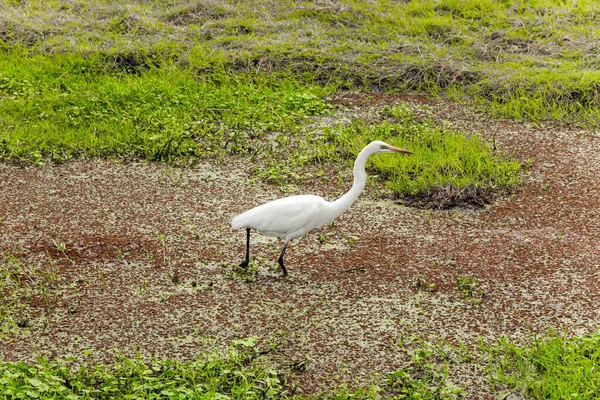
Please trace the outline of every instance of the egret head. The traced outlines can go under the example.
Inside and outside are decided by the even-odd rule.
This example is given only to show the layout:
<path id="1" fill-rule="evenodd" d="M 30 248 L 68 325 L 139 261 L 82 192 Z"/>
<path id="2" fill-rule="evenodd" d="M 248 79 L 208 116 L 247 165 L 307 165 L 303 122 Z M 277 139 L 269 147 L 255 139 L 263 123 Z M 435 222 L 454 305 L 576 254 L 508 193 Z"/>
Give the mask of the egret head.
<path id="1" fill-rule="evenodd" d="M 380 141 L 373 141 L 368 147 L 372 146 L 375 153 L 386 152 L 402 153 L 407 154 L 412 154 L 414 153 L 410 151 L 405 149 L 392 146 L 384 142 Z"/>

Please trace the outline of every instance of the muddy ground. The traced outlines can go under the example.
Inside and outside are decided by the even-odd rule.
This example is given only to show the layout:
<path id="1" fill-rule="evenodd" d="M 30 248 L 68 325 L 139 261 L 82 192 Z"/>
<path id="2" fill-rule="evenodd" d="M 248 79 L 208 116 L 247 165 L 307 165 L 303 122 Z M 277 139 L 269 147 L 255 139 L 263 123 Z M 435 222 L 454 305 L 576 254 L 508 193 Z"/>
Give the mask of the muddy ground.
<path id="1" fill-rule="evenodd" d="M 293 377 L 305 394 L 344 380 L 367 383 L 375 372 L 386 372 L 409 365 L 411 352 L 423 345 L 414 336 L 435 342 L 464 343 L 475 355 L 478 339 L 494 340 L 499 337 L 526 338 L 549 327 L 576 335 L 597 331 L 600 323 L 600 136 L 591 131 L 493 120 L 451 104 L 404 96 L 402 100 L 429 104 L 436 117 L 467 131 L 483 133 L 523 161 L 532 160 L 520 190 L 483 209 L 425 210 L 394 204 L 379 186 L 370 186 L 353 207 L 333 224 L 291 244 L 287 253 L 288 279 L 281 278 L 276 261 L 282 243 L 253 234 L 252 251 L 260 273 L 252 283 L 231 276 L 230 267 L 242 260 L 245 232 L 230 229 L 231 217 L 262 202 L 286 195 L 276 186 L 249 183 L 253 168 L 242 159 L 205 162 L 192 169 L 183 170 L 156 164 L 83 159 L 57 166 L 35 167 L 0 165 L 0 253 L 17 255 L 24 264 L 36 262 L 58 268 L 58 281 L 48 284 L 50 296 L 31 303 L 27 317 L 32 324 L 0 346 L 0 360 L 33 360 L 37 354 L 53 358 L 71 355 L 82 359 L 83 350 L 92 349 L 91 360 L 108 361 L 118 347 L 126 356 L 138 352 L 149 357 L 190 359 L 200 352 L 207 336 L 223 347 L 232 339 L 251 336 L 277 341 L 279 361 L 289 365 L 308 359 L 306 369 Z M 450 380 L 466 389 L 469 398 L 493 396 L 485 380 L 485 360 L 475 357 L 475 362 L 452 358 Z M 313 193 L 334 200 L 351 186 L 350 170 L 341 183 L 335 170 L 334 178 L 323 177 L 299 186 L 297 193 Z M 455 284 L 458 277 L 477 278 L 476 300 L 465 298 Z M 63 254 L 56 246 L 57 239 L 67 247 Z M 388 103 L 399 98 L 374 97 Z M 345 101 L 350 108 L 362 103 Z M 435 285 L 432 291 L 420 281 Z"/>

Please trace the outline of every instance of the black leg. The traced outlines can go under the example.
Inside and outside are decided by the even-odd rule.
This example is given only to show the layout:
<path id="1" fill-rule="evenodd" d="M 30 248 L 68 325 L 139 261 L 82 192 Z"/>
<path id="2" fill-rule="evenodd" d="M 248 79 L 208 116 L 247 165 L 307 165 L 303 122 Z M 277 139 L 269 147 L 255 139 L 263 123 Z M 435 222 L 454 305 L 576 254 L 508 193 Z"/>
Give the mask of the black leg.
<path id="1" fill-rule="evenodd" d="M 247 268 L 249 264 L 249 258 L 250 238 L 250 233 L 251 229 L 250 228 L 246 228 L 247 237 L 246 250 L 246 256 L 245 260 L 240 263 L 239 266 L 243 268 Z"/>
<path id="2" fill-rule="evenodd" d="M 285 252 L 289 242 L 287 241 L 286 241 L 283 248 L 279 258 L 278 261 L 279 264 L 283 272 L 283 275 L 284 277 L 288 275 L 288 273 L 284 265 L 284 261 L 283 260 Z"/>

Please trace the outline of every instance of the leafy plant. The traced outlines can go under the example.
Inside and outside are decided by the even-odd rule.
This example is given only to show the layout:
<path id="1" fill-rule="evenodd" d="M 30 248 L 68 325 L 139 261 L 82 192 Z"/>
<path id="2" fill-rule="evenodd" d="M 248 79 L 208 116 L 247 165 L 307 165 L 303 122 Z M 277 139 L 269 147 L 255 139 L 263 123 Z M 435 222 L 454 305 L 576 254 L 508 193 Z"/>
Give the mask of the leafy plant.
<path id="1" fill-rule="evenodd" d="M 477 279 L 473 277 L 469 278 L 465 277 L 458 277 L 456 283 L 456 288 L 460 291 L 463 298 L 468 299 L 474 301 L 481 301 L 485 296 L 485 291 L 477 289 Z"/>
<path id="2" fill-rule="evenodd" d="M 290 388 L 280 373 L 272 369 L 262 367 L 254 361 L 257 355 L 256 339 L 234 340 L 226 354 L 220 353 L 204 353 L 194 361 L 187 362 L 168 360 L 146 362 L 140 357 L 133 359 L 118 356 L 112 366 L 99 365 L 83 366 L 73 371 L 62 362 L 49 362 L 45 359 L 38 359 L 35 364 L 15 363 L 0 363 L 0 392 L 9 398 L 38 398 L 42 399 L 61 398 L 69 399 L 88 398 L 162 398 L 177 399 L 200 398 L 276 398 L 285 397 Z"/>
<path id="3" fill-rule="evenodd" d="M 414 279 L 414 283 L 413 285 L 416 289 L 429 292 L 432 292 L 436 290 L 435 285 L 434 283 L 430 282 L 420 275 L 417 275 Z"/>

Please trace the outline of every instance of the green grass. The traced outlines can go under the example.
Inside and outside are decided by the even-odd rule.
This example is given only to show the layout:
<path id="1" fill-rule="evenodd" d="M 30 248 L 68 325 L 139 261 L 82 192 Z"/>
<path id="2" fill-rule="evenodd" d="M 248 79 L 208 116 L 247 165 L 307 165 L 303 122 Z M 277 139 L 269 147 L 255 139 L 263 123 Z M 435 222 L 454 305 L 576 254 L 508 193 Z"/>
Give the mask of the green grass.
<path id="1" fill-rule="evenodd" d="M 494 114 L 537 121 L 547 119 L 597 125 L 600 120 L 598 91 L 600 57 L 595 49 L 600 26 L 597 16 L 600 5 L 594 0 L 536 0 L 521 2 L 486 0 L 431 0 L 404 2 L 347 0 L 331 2 L 255 0 L 244 2 L 217 0 L 203 2 L 176 0 L 166 3 L 153 0 L 124 3 L 97 0 L 89 2 L 32 0 L 8 2 L 0 12 L 3 31 L 0 35 L 0 49 L 26 48 L 41 54 L 71 53 L 101 56 L 112 68 L 136 73 L 161 63 L 165 58 L 205 73 L 217 70 L 251 73 L 281 71 L 296 74 L 308 72 L 320 83 L 332 83 L 341 88 L 400 91 L 415 90 L 435 94 L 446 94 L 460 101 L 469 101 Z"/>
<path id="2" fill-rule="evenodd" d="M 253 148 L 255 140 L 275 130 L 293 131 L 299 121 L 308 116 L 322 113 L 329 107 L 322 98 L 331 88 L 303 83 L 287 75 L 274 76 L 218 73 L 197 77 L 192 70 L 169 67 L 153 68 L 139 75 L 106 71 L 100 60 L 76 55 L 36 56 L 31 57 L 15 52 L 0 60 L 0 113 L 3 117 L 0 127 L 0 158 L 41 162 L 45 159 L 60 161 L 76 156 L 135 156 L 160 161 L 202 157 L 260 150 Z"/>
<path id="3" fill-rule="evenodd" d="M 374 173 L 384 178 L 395 197 L 402 200 L 406 203 L 437 208 L 447 208 L 461 204 L 472 204 L 480 206 L 491 201 L 499 194 L 510 192 L 520 181 L 522 164 L 509 157 L 479 135 L 469 135 L 437 124 L 428 118 L 418 116 L 414 109 L 403 102 L 391 107 L 384 107 L 376 119 L 384 121 L 371 124 L 361 119 L 355 119 L 347 126 L 340 126 L 327 129 L 323 142 L 314 146 L 323 152 L 315 157 L 322 159 L 335 159 L 339 147 L 346 149 L 346 158 L 353 161 L 357 153 L 372 140 L 383 140 L 393 145 L 411 150 L 415 154 L 399 156 L 379 155 L 371 157 L 370 164 Z"/>
<path id="4" fill-rule="evenodd" d="M 75 157 L 136 157 L 185 165 L 203 158 L 239 154 L 252 157 L 270 155 L 257 176 L 283 185 L 307 178 L 306 164 L 339 159 L 338 147 L 351 159 L 371 140 L 386 140 L 415 151 L 412 157 L 374 157 L 373 162 L 376 172 L 388 180 L 391 190 L 405 202 L 444 208 L 467 202 L 481 204 L 491 201 L 495 195 L 509 191 L 519 182 L 519 164 L 499 154 L 479 136 L 470 136 L 438 126 L 431 121 L 418 121 L 408 106 L 387 107 L 378 117 L 381 123 L 367 124 L 356 118 L 350 126 L 314 127 L 313 120 L 322 115 L 335 115 L 333 107 L 325 100 L 337 87 L 332 84 L 321 87 L 308 72 L 296 77 L 288 73 L 232 73 L 221 70 L 199 75 L 196 68 L 175 66 L 169 59 L 140 73 L 130 73 L 112 69 L 100 56 L 85 57 L 75 54 L 41 55 L 16 50 L 0 60 L 0 112 L 4 117 L 0 123 L 0 159 L 22 161 L 42 164 L 48 160 L 59 162 Z"/>
<path id="5" fill-rule="evenodd" d="M 17 256 L 10 254 L 0 256 L 0 304 L 0 341 L 16 337 L 22 330 L 30 328 L 34 323 L 31 306 L 33 302 L 47 314 L 52 308 L 56 299 L 51 286 L 57 279 L 57 269 L 50 261 L 44 264 L 38 263 L 26 264 L 21 262 Z"/>
<path id="6" fill-rule="evenodd" d="M 0 399 L 32 398 L 49 399 L 131 398 L 154 399 L 184 399 L 188 398 L 227 399 L 337 399 L 452 399 L 462 396 L 463 390 L 448 381 L 448 364 L 437 366 L 435 359 L 449 357 L 440 347 L 437 355 L 429 345 L 414 352 L 411 365 L 404 369 L 392 372 L 373 383 L 360 387 L 342 384 L 329 392 L 311 396 L 299 394 L 290 379 L 295 372 L 269 361 L 268 354 L 276 351 L 276 344 L 258 345 L 256 338 L 234 340 L 226 352 L 205 351 L 193 361 L 161 360 L 144 360 L 139 356 L 133 359 L 118 355 L 112 364 L 70 365 L 72 359 L 52 362 L 40 358 L 34 363 L 0 363 Z M 534 339 L 530 345 L 522 345 L 503 338 L 497 344 L 484 344 L 481 349 L 489 356 L 488 379 L 501 398 L 507 398 L 511 393 L 531 399 L 594 399 L 600 397 L 600 333 L 579 337 L 568 337 L 551 332 Z M 475 361 L 469 356 L 463 360 Z"/>
<path id="7" fill-rule="evenodd" d="M 536 337 L 530 345 L 523 345 L 503 338 L 496 345 L 486 346 L 486 351 L 490 354 L 489 379 L 496 389 L 507 395 L 512 392 L 521 393 L 527 398 L 534 399 L 596 399 L 600 397 L 600 333 L 591 334 L 580 337 L 570 337 L 553 332 L 549 332 L 546 336 Z"/>
<path id="8" fill-rule="evenodd" d="M 462 393 L 461 389 L 447 382 L 447 368 L 437 369 L 424 361 L 431 355 L 422 350 L 413 357 L 415 367 L 390 373 L 379 383 L 356 388 L 343 384 L 328 393 L 322 393 L 315 396 L 304 396 L 296 393 L 296 387 L 290 383 L 291 371 L 284 372 L 268 362 L 265 356 L 276 348 L 273 344 L 266 350 L 257 345 L 256 338 L 234 340 L 225 352 L 204 352 L 193 361 L 163 360 L 144 361 L 139 355 L 134 359 L 117 355 L 112 365 L 96 364 L 74 367 L 69 364 L 72 359 L 53 362 L 41 358 L 34 363 L 0 363 L 0 399 L 192 399 L 320 399 L 324 398 L 340 400 L 353 399 L 375 400 L 384 398 L 395 399 L 415 398 L 422 399 L 454 399 Z"/>
<path id="9" fill-rule="evenodd" d="M 27 398 L 56 399 L 186 399 L 194 398 L 213 399 L 250 399 L 287 397 L 291 388 L 276 370 L 260 366 L 254 362 L 254 340 L 238 340 L 233 343 L 226 355 L 215 352 L 203 354 L 194 361 L 185 362 L 174 360 L 155 361 L 146 363 L 139 356 L 136 360 L 118 356 L 112 366 L 103 365 L 83 366 L 73 370 L 63 362 L 51 363 L 44 359 L 39 359 L 35 364 L 15 363 L 0 363 L 0 398 L 9 399 Z"/>

